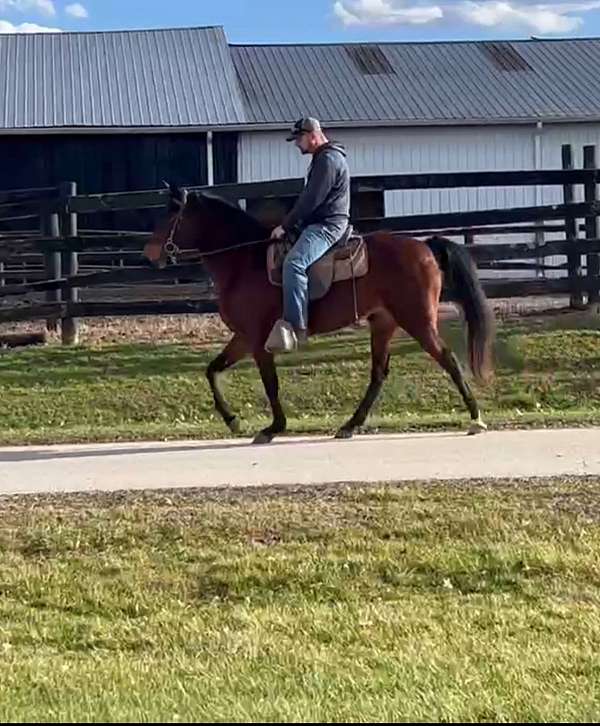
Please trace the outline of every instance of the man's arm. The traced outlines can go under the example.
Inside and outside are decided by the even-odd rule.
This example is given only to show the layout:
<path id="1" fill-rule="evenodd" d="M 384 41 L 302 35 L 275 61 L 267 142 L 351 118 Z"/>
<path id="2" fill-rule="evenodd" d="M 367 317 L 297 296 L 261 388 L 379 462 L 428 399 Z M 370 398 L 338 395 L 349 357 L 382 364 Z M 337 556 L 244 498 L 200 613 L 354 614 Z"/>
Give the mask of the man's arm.
<path id="1" fill-rule="evenodd" d="M 284 219 L 282 225 L 287 230 L 293 230 L 295 226 L 309 215 L 322 204 L 333 186 L 336 176 L 336 168 L 335 164 L 329 155 L 325 153 L 318 156 L 314 163 L 313 169 L 308 183 L 300 195 L 294 206 Z"/>

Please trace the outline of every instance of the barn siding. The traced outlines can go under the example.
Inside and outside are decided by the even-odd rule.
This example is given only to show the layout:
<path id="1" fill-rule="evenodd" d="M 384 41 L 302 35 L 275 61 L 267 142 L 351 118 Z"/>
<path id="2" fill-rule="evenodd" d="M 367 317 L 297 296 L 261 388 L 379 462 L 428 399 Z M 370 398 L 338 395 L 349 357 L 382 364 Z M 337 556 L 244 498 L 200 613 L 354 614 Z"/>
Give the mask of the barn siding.
<path id="1" fill-rule="evenodd" d="M 583 164 L 582 147 L 587 144 L 600 144 L 600 124 L 564 124 L 544 127 L 541 133 L 541 160 L 535 161 L 535 126 L 405 129 L 343 129 L 332 131 L 331 136 L 346 145 L 352 174 L 359 175 L 386 173 L 400 173 L 515 170 L 536 168 L 537 162 L 541 168 L 561 168 L 561 144 L 573 144 L 576 167 Z M 534 188 L 501 187 L 486 189 L 468 189 L 393 191 L 386 193 L 386 215 L 437 213 L 509 207 L 541 203 L 554 203 L 561 200 L 562 191 L 556 187 Z M 284 143 L 284 132 L 242 132 L 239 142 L 239 182 L 245 182 L 304 176 L 309 159 L 300 155 L 292 145 Z M 578 188 L 579 199 L 583 192 Z"/>
<path id="2" fill-rule="evenodd" d="M 531 168 L 533 164 L 533 127 L 521 128 L 515 127 L 504 129 L 354 129 L 336 130 L 330 135 L 346 146 L 352 174 L 361 175 L 384 173 L 398 173 Z M 447 190 L 395 191 L 386 193 L 386 215 L 415 214 L 513 206 L 530 203 L 532 196 L 531 190 L 520 188 L 500 188 L 485 190 Z M 240 134 L 239 171 L 240 181 L 261 181 L 270 179 L 303 176 L 308 163 L 291 144 L 286 144 L 281 132 L 255 132 Z"/>

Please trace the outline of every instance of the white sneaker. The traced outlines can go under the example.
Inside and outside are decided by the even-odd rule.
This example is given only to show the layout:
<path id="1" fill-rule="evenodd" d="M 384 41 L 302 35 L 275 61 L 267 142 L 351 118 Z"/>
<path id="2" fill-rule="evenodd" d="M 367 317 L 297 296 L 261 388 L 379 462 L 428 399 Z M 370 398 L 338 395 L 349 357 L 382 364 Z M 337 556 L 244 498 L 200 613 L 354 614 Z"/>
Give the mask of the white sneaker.
<path id="1" fill-rule="evenodd" d="M 298 349 L 298 340 L 295 332 L 292 326 L 284 320 L 280 319 L 275 324 L 265 344 L 265 350 L 270 353 L 285 352 L 292 352 Z"/>

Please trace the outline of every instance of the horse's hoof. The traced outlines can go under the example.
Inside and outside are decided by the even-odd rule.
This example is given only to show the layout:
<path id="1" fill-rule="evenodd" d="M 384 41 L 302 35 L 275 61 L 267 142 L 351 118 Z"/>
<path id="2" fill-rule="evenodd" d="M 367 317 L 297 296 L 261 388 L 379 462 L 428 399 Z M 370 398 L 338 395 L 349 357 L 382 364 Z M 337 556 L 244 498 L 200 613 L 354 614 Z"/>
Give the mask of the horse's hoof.
<path id="1" fill-rule="evenodd" d="M 227 425 L 230 431 L 234 434 L 239 434 L 241 429 L 240 420 L 239 422 L 238 416 L 234 417 L 230 420 L 226 422 Z"/>
<path id="2" fill-rule="evenodd" d="M 253 445 L 263 445 L 271 443 L 273 439 L 273 434 L 267 432 L 261 431 L 256 436 L 253 441 Z"/>
<path id="3" fill-rule="evenodd" d="M 477 420 L 472 422 L 469 428 L 468 433 L 470 436 L 479 434 L 485 432 L 488 428 L 481 418 Z"/>
<path id="4" fill-rule="evenodd" d="M 354 431 L 352 429 L 342 428 L 336 433 L 336 434 L 335 438 L 339 440 L 348 440 L 352 438 L 353 438 Z"/>

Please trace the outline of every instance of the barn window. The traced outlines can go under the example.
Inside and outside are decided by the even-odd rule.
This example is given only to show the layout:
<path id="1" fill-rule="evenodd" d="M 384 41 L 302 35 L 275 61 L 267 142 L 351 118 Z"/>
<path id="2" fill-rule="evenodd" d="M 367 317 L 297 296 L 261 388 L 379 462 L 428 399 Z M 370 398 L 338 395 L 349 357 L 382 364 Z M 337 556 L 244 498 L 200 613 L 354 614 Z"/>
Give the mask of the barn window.
<path id="1" fill-rule="evenodd" d="M 362 75 L 370 75 L 395 74 L 394 69 L 381 48 L 377 46 L 365 45 L 346 46 L 346 51 L 349 56 Z"/>
<path id="2" fill-rule="evenodd" d="M 520 71 L 533 70 L 527 62 L 511 44 L 507 43 L 500 43 L 486 42 L 481 45 L 483 51 L 492 61 L 497 68 L 504 71 Z"/>

